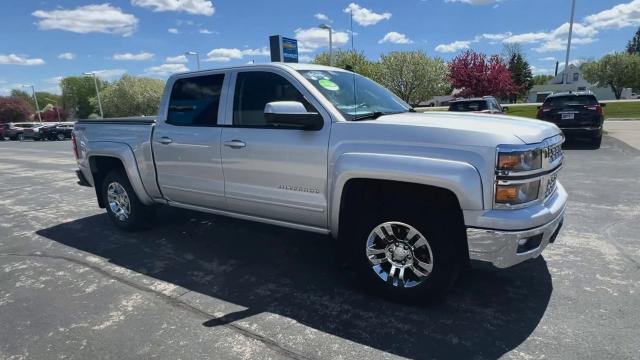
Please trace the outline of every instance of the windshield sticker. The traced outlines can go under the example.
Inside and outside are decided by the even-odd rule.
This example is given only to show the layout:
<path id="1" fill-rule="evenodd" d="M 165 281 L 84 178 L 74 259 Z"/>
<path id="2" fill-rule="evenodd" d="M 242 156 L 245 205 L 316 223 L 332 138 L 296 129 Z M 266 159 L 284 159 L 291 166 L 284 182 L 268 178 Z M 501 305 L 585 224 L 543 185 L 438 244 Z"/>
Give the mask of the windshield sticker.
<path id="1" fill-rule="evenodd" d="M 305 74 L 305 77 L 308 79 L 316 81 L 320 79 L 329 79 L 329 77 L 325 74 L 321 72 L 317 71 L 310 71 Z"/>
<path id="2" fill-rule="evenodd" d="M 337 91 L 340 89 L 338 85 L 330 80 L 326 79 L 323 79 L 319 80 L 319 85 L 328 90 L 333 91 Z"/>

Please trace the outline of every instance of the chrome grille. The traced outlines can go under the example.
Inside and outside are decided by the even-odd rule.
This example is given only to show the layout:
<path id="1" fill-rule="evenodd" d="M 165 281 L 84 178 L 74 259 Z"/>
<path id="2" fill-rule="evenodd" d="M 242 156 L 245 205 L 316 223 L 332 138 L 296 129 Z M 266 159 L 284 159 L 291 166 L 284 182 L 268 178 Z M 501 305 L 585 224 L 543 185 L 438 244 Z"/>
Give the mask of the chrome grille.
<path id="1" fill-rule="evenodd" d="M 553 194 L 556 188 L 558 173 L 549 176 L 547 180 L 544 195 L 544 199 L 546 199 Z"/>
<path id="2" fill-rule="evenodd" d="M 547 159 L 548 163 L 553 163 L 564 155 L 562 150 L 561 143 L 559 144 L 551 145 L 544 149 L 543 150 L 544 157 Z"/>

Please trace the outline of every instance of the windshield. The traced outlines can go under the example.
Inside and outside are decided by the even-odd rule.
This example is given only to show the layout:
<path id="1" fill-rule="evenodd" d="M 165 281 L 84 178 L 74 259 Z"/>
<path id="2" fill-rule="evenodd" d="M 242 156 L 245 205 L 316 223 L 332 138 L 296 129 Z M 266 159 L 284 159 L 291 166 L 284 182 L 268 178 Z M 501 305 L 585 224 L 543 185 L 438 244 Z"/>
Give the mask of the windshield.
<path id="1" fill-rule="evenodd" d="M 487 104 L 485 100 L 479 100 L 477 101 L 463 101 L 452 103 L 450 104 L 449 111 L 457 112 L 461 112 L 482 111 L 488 109 Z"/>
<path id="2" fill-rule="evenodd" d="M 366 114 L 381 113 L 381 114 L 407 112 L 412 108 L 388 90 L 378 84 L 367 78 L 354 73 L 342 71 L 312 70 L 303 70 L 299 72 L 321 92 L 343 115 L 348 121 Z"/>

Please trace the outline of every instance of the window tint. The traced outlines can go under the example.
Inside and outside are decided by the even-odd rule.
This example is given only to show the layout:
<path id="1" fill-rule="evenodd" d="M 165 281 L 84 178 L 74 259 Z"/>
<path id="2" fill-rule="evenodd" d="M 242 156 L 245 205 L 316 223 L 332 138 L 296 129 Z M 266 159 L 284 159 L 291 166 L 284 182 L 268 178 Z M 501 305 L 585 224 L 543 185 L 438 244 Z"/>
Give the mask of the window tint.
<path id="1" fill-rule="evenodd" d="M 449 111 L 462 112 L 481 111 L 489 109 L 485 100 L 479 100 L 477 101 L 463 101 L 452 103 L 449 108 Z"/>
<path id="2" fill-rule="evenodd" d="M 215 126 L 217 123 L 217 118 L 220 99 L 224 77 L 224 74 L 211 75 L 187 78 L 177 80 L 173 86 L 169 104 L 167 123 L 179 126 Z"/>
<path id="3" fill-rule="evenodd" d="M 562 96 L 550 97 L 545 100 L 544 106 L 551 107 L 558 107 L 574 105 L 594 105 L 598 104 L 597 99 L 592 95 L 580 95 L 578 96 L 575 95 L 571 96 Z"/>
<path id="4" fill-rule="evenodd" d="M 315 112 L 315 109 L 310 105 L 299 91 L 287 80 L 283 77 L 277 74 L 269 72 L 257 72 L 240 72 L 237 77 L 235 91 L 233 113 L 233 124 L 241 126 L 265 126 L 264 108 L 267 103 L 277 101 L 297 101 L 303 103 L 308 112 Z"/>

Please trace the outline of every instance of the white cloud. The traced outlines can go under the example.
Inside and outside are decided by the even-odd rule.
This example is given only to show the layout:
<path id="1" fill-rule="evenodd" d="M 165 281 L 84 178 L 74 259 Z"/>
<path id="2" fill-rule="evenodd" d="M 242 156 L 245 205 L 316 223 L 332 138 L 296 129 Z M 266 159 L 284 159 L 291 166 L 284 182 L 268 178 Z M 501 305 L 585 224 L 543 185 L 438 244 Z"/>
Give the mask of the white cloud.
<path id="1" fill-rule="evenodd" d="M 45 64 L 45 60 L 38 58 L 29 58 L 26 56 L 22 56 L 11 53 L 13 54 L 5 55 L 0 54 L 0 64 L 9 65 L 25 65 L 29 66 L 34 65 L 41 65 Z"/>
<path id="2" fill-rule="evenodd" d="M 540 68 L 532 65 L 531 68 L 531 70 L 533 75 L 551 75 L 554 73 L 554 69 Z"/>
<path id="3" fill-rule="evenodd" d="M 619 4 L 610 9 L 586 17 L 584 22 L 588 25 L 596 29 L 615 28 L 620 28 L 640 25 L 640 0 L 634 0 L 625 4 Z"/>
<path id="4" fill-rule="evenodd" d="M 457 2 L 469 4 L 474 5 L 491 5 L 505 0 L 445 0 L 445 2 L 449 3 L 453 3 Z"/>
<path id="5" fill-rule="evenodd" d="M 478 41 L 482 39 L 485 39 L 493 41 L 502 41 L 509 37 L 513 35 L 511 32 L 507 32 L 503 33 L 487 33 L 476 36 L 475 40 Z"/>
<path id="6" fill-rule="evenodd" d="M 214 14 L 215 10 L 212 2 L 208 0 L 131 0 L 132 5 L 146 8 L 150 8 L 155 12 L 164 12 L 169 11 L 182 12 L 186 12 L 190 14 L 210 16 Z"/>
<path id="7" fill-rule="evenodd" d="M 61 30 L 79 33 L 89 33 L 94 32 L 120 34 L 124 36 L 130 36 L 135 30 L 139 20 L 133 15 L 122 12 L 120 8 L 114 7 L 107 3 L 106 4 L 81 6 L 71 10 L 58 9 L 49 11 L 41 10 L 34 11 L 32 15 L 39 19 L 37 23 L 40 29 L 47 30 Z"/>
<path id="8" fill-rule="evenodd" d="M 298 59 L 300 63 L 309 63 L 313 61 L 313 58 L 311 56 L 305 55 L 300 55 Z"/>
<path id="9" fill-rule="evenodd" d="M 391 18 L 392 14 L 388 12 L 380 13 L 376 13 L 369 9 L 361 7 L 361 6 L 355 3 L 350 3 L 343 11 L 346 13 L 352 13 L 353 19 L 356 23 L 364 27 L 376 24 L 383 20 L 388 20 Z"/>
<path id="10" fill-rule="evenodd" d="M 170 75 L 174 73 L 181 72 L 186 72 L 190 70 L 183 64 L 171 63 L 173 64 L 164 64 L 147 68 L 145 69 L 144 74 L 151 76 L 158 76 L 162 77 Z"/>
<path id="11" fill-rule="evenodd" d="M 143 61 L 152 59 L 155 55 L 153 53 L 145 52 L 141 52 L 137 54 L 129 53 L 114 54 L 113 56 L 113 60 L 124 61 Z"/>
<path id="12" fill-rule="evenodd" d="M 328 16 L 322 13 L 317 13 L 313 16 L 317 19 L 321 21 L 331 22 L 331 21 Z"/>
<path id="13" fill-rule="evenodd" d="M 179 56 L 167 57 L 166 56 L 165 62 L 170 63 L 178 64 L 179 63 L 187 63 L 188 61 L 187 57 L 184 55 L 177 55 Z"/>
<path id="14" fill-rule="evenodd" d="M 213 34 L 214 32 L 208 29 L 201 29 L 200 28 L 199 33 L 204 34 Z"/>
<path id="15" fill-rule="evenodd" d="M 313 28 L 305 29 L 299 28 L 295 30 L 295 37 L 298 41 L 299 49 L 301 53 L 314 51 L 322 47 L 328 47 L 329 43 L 329 34 L 327 30 L 318 28 Z M 332 37 L 334 47 L 343 45 L 347 43 L 349 39 L 349 34 L 346 32 L 338 31 L 334 31 Z"/>
<path id="16" fill-rule="evenodd" d="M 435 51 L 443 53 L 451 53 L 470 48 L 471 41 L 457 41 L 447 44 L 441 44 L 437 46 L 436 45 Z"/>
<path id="17" fill-rule="evenodd" d="M 541 61 L 557 61 L 559 60 L 555 57 L 551 56 L 550 57 L 546 57 L 538 59 Z"/>
<path id="18" fill-rule="evenodd" d="M 90 71 L 96 73 L 96 75 L 100 78 L 104 80 L 113 80 L 118 78 L 125 74 L 127 71 L 123 69 L 105 69 L 101 70 L 98 70 Z"/>
<path id="19" fill-rule="evenodd" d="M 60 59 L 71 60 L 72 60 L 77 56 L 73 53 L 69 52 L 65 52 L 58 55 L 58 58 Z"/>
<path id="20" fill-rule="evenodd" d="M 414 42 L 405 36 L 407 35 L 393 31 L 388 33 L 387 33 L 384 37 L 377 42 L 380 44 L 385 43 L 387 42 L 397 44 L 410 44 Z"/>
<path id="21" fill-rule="evenodd" d="M 227 62 L 233 60 L 237 60 L 241 59 L 245 56 L 266 56 L 270 55 L 269 50 L 265 47 L 257 49 L 246 49 L 242 50 L 235 48 L 219 48 L 211 50 L 207 55 L 206 61 L 223 62 Z"/>
<path id="22" fill-rule="evenodd" d="M 168 31 L 170 33 L 174 34 L 178 34 L 179 32 L 177 28 L 168 28 L 167 32 Z"/>

